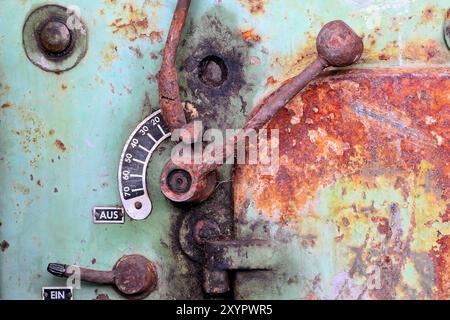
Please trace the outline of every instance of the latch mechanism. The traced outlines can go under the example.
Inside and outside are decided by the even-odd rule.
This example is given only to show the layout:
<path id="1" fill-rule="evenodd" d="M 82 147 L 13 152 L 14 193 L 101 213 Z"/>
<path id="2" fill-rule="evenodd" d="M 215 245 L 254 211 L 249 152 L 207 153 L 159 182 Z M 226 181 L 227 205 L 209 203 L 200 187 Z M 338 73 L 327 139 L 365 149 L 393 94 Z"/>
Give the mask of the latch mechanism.
<path id="1" fill-rule="evenodd" d="M 50 263 L 47 268 L 48 272 L 56 276 L 63 277 L 79 276 L 80 280 L 100 284 L 105 284 L 114 285 L 119 292 L 129 298 L 139 299 L 144 297 L 151 293 L 155 288 L 157 283 L 157 276 L 156 269 L 153 263 L 141 255 L 134 254 L 124 256 L 118 260 L 111 271 L 101 271 L 72 266 L 58 263 Z"/>

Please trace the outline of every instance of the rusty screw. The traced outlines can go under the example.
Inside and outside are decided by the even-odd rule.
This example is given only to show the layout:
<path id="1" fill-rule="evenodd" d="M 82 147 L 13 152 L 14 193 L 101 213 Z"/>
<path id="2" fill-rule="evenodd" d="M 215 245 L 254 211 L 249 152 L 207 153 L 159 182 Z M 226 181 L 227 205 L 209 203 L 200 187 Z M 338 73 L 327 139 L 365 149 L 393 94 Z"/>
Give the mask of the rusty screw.
<path id="1" fill-rule="evenodd" d="M 71 35 L 70 31 L 67 26 L 63 23 L 58 21 L 49 21 L 44 25 L 40 31 L 39 36 L 39 42 L 45 51 L 52 54 L 59 54 L 63 52 L 70 46 L 71 42 Z"/>
<path id="2" fill-rule="evenodd" d="M 330 22 L 323 26 L 318 35 L 316 41 L 318 56 L 303 72 L 283 83 L 281 87 L 264 99 L 254 110 L 244 125 L 243 130 L 261 128 L 282 108 L 312 80 L 322 72 L 327 66 L 342 67 L 351 65 L 361 57 L 363 50 L 363 43 L 360 37 L 343 21 L 338 20 Z M 203 164 L 184 164 L 177 166 L 171 160 L 166 164 L 161 174 L 160 185 L 163 194 L 169 199 L 175 202 L 199 202 L 208 198 L 214 190 L 216 171 L 220 164 L 204 159 Z M 168 184 L 168 176 L 175 170 L 182 170 L 188 173 L 192 180 L 190 189 L 185 192 L 174 192 Z M 242 134 L 218 146 L 216 150 L 222 152 L 225 145 L 234 145 L 246 135 Z M 227 153 L 223 152 L 224 158 Z"/>
<path id="3" fill-rule="evenodd" d="M 112 271 L 100 271 L 83 268 L 79 268 L 81 280 L 101 284 L 111 284 L 115 286 L 119 292 L 128 297 L 136 299 L 145 297 L 155 289 L 157 281 L 157 276 L 156 269 L 152 262 L 140 255 L 134 254 L 124 256 L 118 260 L 114 266 Z M 57 263 L 50 263 L 47 268 L 48 272 L 56 276 L 63 277 L 68 277 L 72 275 L 68 270 L 68 265 Z"/>

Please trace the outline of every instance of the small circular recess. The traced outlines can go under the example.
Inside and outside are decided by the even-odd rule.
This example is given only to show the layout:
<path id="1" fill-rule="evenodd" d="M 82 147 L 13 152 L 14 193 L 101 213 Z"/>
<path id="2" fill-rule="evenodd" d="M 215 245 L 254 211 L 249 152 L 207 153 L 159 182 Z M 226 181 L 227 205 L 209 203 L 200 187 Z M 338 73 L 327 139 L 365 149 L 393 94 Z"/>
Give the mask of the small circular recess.
<path id="1" fill-rule="evenodd" d="M 168 186 L 171 191 L 177 193 L 177 194 L 181 194 L 185 193 L 189 191 L 192 184 L 192 177 L 187 171 L 179 169 L 175 169 L 169 173 L 167 181 Z"/>
<path id="2" fill-rule="evenodd" d="M 217 56 L 211 55 L 206 57 L 200 62 L 198 70 L 199 70 L 199 77 L 202 82 L 206 85 L 210 87 L 219 87 L 227 80 L 228 76 L 228 69 L 226 65 L 224 60 Z"/>

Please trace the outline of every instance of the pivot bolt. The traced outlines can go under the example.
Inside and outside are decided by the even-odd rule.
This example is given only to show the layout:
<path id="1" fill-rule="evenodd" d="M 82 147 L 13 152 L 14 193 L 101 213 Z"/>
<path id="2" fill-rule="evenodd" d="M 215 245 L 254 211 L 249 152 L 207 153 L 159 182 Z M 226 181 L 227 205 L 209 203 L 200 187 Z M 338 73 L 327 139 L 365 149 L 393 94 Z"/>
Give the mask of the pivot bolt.
<path id="1" fill-rule="evenodd" d="M 181 194 L 187 192 L 190 188 L 192 183 L 192 179 L 190 175 L 187 171 L 179 169 L 170 172 L 168 178 L 168 186 L 173 192 Z"/>

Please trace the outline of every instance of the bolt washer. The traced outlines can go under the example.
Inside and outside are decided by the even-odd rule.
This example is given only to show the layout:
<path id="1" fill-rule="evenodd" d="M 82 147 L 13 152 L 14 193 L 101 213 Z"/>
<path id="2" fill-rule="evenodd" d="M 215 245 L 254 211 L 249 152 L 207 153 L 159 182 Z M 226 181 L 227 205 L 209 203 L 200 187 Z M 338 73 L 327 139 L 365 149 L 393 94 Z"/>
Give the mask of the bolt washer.
<path id="1" fill-rule="evenodd" d="M 84 57 L 87 50 L 87 43 L 88 35 L 86 26 L 76 14 L 69 8 L 58 5 L 44 5 L 36 9 L 29 14 L 25 22 L 23 29 L 23 45 L 28 59 L 35 65 L 45 71 L 59 73 L 73 69 Z M 67 26 L 71 34 L 71 41 L 66 50 L 57 54 L 48 53 L 39 42 L 39 32 L 47 22 L 62 22 Z"/>

